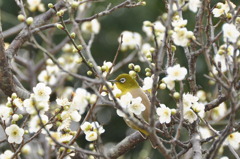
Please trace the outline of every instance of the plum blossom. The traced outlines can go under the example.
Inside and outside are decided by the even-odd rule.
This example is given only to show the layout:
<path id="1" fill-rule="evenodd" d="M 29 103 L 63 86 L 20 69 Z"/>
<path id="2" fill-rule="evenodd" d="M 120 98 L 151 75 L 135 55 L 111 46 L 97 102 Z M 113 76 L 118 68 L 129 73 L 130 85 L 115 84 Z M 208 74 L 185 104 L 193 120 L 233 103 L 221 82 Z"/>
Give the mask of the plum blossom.
<path id="1" fill-rule="evenodd" d="M 140 115 L 142 111 L 143 111 L 147 108 L 140 102 L 142 102 L 142 98 L 140 97 L 136 97 L 138 98 L 133 98 L 129 107 L 129 111 L 137 115 Z"/>
<path id="2" fill-rule="evenodd" d="M 161 124 L 164 123 L 170 123 L 171 119 L 171 109 L 165 106 L 167 105 L 164 104 L 160 104 L 160 108 L 159 106 L 156 111 L 158 116 L 159 116 L 159 120 Z"/>
<path id="3" fill-rule="evenodd" d="M 22 142 L 24 133 L 24 129 L 20 128 L 15 124 L 10 125 L 9 127 L 7 127 L 5 131 L 8 136 L 8 141 L 9 143 L 13 143 L 20 144 Z"/>
<path id="4" fill-rule="evenodd" d="M 183 118 L 190 122 L 191 123 L 192 123 L 197 120 L 198 117 L 197 116 L 195 112 L 189 108 L 185 109 L 184 110 L 184 114 Z"/>
<path id="5" fill-rule="evenodd" d="M 224 117 L 227 111 L 227 108 L 225 103 L 224 102 L 222 103 L 218 106 L 211 110 L 211 118 L 215 121 L 219 120 L 223 117 Z"/>
<path id="6" fill-rule="evenodd" d="M 145 77 L 143 82 L 143 86 L 142 89 L 145 90 L 151 90 L 152 89 L 153 79 L 152 77 Z"/>
<path id="7" fill-rule="evenodd" d="M 226 15 L 230 10 L 230 8 L 229 3 L 231 6 L 231 8 L 235 8 L 237 6 L 230 1 L 225 0 L 225 4 L 221 3 L 222 2 L 217 3 L 216 8 L 213 9 L 212 12 L 214 16 L 215 17 L 219 17 L 223 15 Z"/>
<path id="8" fill-rule="evenodd" d="M 100 30 L 100 24 L 97 19 L 93 19 L 92 21 L 83 22 L 81 26 L 81 29 L 84 33 L 91 34 L 89 33 L 98 34 Z"/>
<path id="9" fill-rule="evenodd" d="M 39 83 L 35 86 L 37 87 L 33 87 L 34 96 L 36 101 L 48 101 L 50 97 L 51 92 L 52 92 L 50 87 L 47 86 L 43 83 Z"/>
<path id="10" fill-rule="evenodd" d="M 133 49 L 138 46 L 139 48 L 141 45 L 142 38 L 140 34 L 136 32 L 124 31 L 123 31 L 121 35 L 122 35 L 122 41 L 123 41 L 121 46 L 121 50 L 124 51 L 128 50 L 129 49 Z M 120 42 L 121 38 L 120 36 L 118 40 L 119 40 Z"/>
<path id="11" fill-rule="evenodd" d="M 38 131 L 41 127 L 41 125 L 42 127 L 41 122 L 38 116 L 36 115 L 32 117 L 30 121 L 28 127 L 29 125 L 29 131 L 30 133 L 34 133 Z M 49 120 L 48 118 L 49 117 L 43 114 L 40 114 L 41 120 L 42 120 L 42 124 L 47 124 Z M 47 127 L 45 128 L 50 129 L 52 126 L 52 124 L 49 124 L 45 126 Z M 41 132 L 44 133 L 45 133 L 45 131 Z"/>
<path id="12" fill-rule="evenodd" d="M 91 122 L 86 122 L 84 123 L 79 127 L 84 131 L 84 132 L 86 136 L 85 137 L 87 141 L 93 141 L 97 140 L 98 136 L 106 131 L 105 130 L 102 126 L 100 126 L 98 122 L 94 122 L 90 123 Z"/>
<path id="13" fill-rule="evenodd" d="M 163 78 L 162 81 L 166 84 L 168 89 L 170 90 L 174 89 L 175 85 L 175 84 L 174 80 L 172 80 L 167 76 Z"/>
<path id="14" fill-rule="evenodd" d="M 90 98 L 90 93 L 88 93 L 85 89 L 81 88 L 77 88 L 74 95 L 71 105 L 70 104 L 71 109 L 74 109 L 79 110 L 79 113 L 82 114 L 84 113 L 87 106 L 89 102 L 88 101 L 89 96 Z"/>
<path id="15" fill-rule="evenodd" d="M 235 43 L 237 40 L 240 34 L 240 32 L 239 32 L 234 24 L 225 23 L 222 27 L 224 40 L 225 42 L 229 41 L 233 43 Z"/>
<path id="16" fill-rule="evenodd" d="M 3 154 L 0 155 L 0 159 L 11 159 L 14 154 L 11 150 L 5 150 Z"/>
<path id="17" fill-rule="evenodd" d="M 0 120 L 7 121 L 10 119 L 11 115 L 13 112 L 12 108 L 2 105 L 0 105 L 0 111 L 1 109 L 0 113 L 0 117 L 2 119 Z"/>
<path id="18" fill-rule="evenodd" d="M 190 41 L 190 39 L 194 37 L 193 32 L 191 31 L 189 31 L 185 28 L 175 28 L 173 33 L 172 36 L 172 37 L 174 44 L 179 46 L 186 47 Z"/>
<path id="19" fill-rule="evenodd" d="M 201 7 L 201 1 L 199 0 L 189 0 L 189 5 L 188 3 L 189 6 L 189 8 L 192 12 L 196 13 L 199 7 Z"/>
<path id="20" fill-rule="evenodd" d="M 41 12 L 44 12 L 45 10 L 44 4 L 40 2 L 42 1 L 40 0 L 27 0 L 29 10 L 33 12 L 37 11 L 37 10 Z"/>
<path id="21" fill-rule="evenodd" d="M 170 67 L 167 68 L 167 72 L 168 76 L 169 79 L 175 81 L 180 81 L 184 79 L 187 73 L 187 69 L 184 67 L 180 67 L 180 66 L 178 63 L 177 65 Z"/>
<path id="22" fill-rule="evenodd" d="M 188 21 L 179 17 L 180 16 L 175 16 L 172 22 L 172 26 L 175 28 L 182 28 L 186 26 Z"/>
<path id="23" fill-rule="evenodd" d="M 224 142 L 224 145 L 231 145 L 235 150 L 239 149 L 240 137 L 240 133 L 239 132 L 235 132 L 233 133 L 232 133 L 228 136 Z"/>

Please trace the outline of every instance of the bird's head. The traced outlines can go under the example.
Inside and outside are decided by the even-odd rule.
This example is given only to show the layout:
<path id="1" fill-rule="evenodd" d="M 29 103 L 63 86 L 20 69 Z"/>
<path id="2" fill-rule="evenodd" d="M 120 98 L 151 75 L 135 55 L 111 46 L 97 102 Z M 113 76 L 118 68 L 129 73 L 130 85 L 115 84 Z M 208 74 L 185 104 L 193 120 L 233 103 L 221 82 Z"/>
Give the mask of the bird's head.
<path id="1" fill-rule="evenodd" d="M 113 82 L 114 82 L 118 88 L 119 89 L 122 91 L 122 94 L 126 94 L 128 92 L 132 89 L 139 88 L 139 86 L 136 80 L 132 78 L 129 74 L 121 74 L 115 79 L 110 81 Z"/>

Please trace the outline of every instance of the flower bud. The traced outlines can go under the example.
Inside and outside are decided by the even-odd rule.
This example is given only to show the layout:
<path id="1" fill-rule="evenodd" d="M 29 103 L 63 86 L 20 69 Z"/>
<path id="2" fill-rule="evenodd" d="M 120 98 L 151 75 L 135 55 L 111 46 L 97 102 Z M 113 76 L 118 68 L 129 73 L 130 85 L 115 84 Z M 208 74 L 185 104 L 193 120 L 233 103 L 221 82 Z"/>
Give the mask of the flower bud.
<path id="1" fill-rule="evenodd" d="M 128 66 L 129 69 L 134 69 L 134 64 L 132 63 L 131 62 Z"/>
<path id="2" fill-rule="evenodd" d="M 54 6 L 52 3 L 48 3 L 48 7 L 51 8 L 55 7 Z"/>
<path id="3" fill-rule="evenodd" d="M 144 21 L 143 24 L 144 26 L 149 27 L 153 26 L 153 24 L 149 21 Z"/>
<path id="4" fill-rule="evenodd" d="M 134 67 L 134 71 L 139 72 L 141 71 L 141 67 L 139 65 L 135 65 Z"/>
<path id="5" fill-rule="evenodd" d="M 32 17 L 28 17 L 26 20 L 27 25 L 31 25 L 33 22 L 33 18 Z"/>
<path id="6" fill-rule="evenodd" d="M 81 45 L 79 45 L 77 46 L 78 50 L 82 50 L 83 48 L 83 46 Z"/>
<path id="7" fill-rule="evenodd" d="M 59 150 L 61 152 L 62 152 L 66 149 L 64 147 L 60 147 Z"/>
<path id="8" fill-rule="evenodd" d="M 175 45 L 171 45 L 171 48 L 174 53 L 176 50 L 176 46 Z"/>
<path id="9" fill-rule="evenodd" d="M 77 53 L 79 51 L 75 48 L 73 48 L 72 52 L 75 53 Z"/>
<path id="10" fill-rule="evenodd" d="M 87 75 L 90 76 L 94 73 L 93 72 L 89 70 L 88 72 L 87 70 Z"/>
<path id="11" fill-rule="evenodd" d="M 150 68 L 146 68 L 145 71 L 146 72 L 151 72 L 151 69 Z"/>
<path id="12" fill-rule="evenodd" d="M 73 31 L 70 35 L 71 38 L 74 39 L 76 35 Z"/>
<path id="13" fill-rule="evenodd" d="M 135 78 L 137 73 L 136 72 L 131 70 L 130 72 L 129 70 L 129 75 Z"/>
<path id="14" fill-rule="evenodd" d="M 160 89 L 162 90 L 166 89 L 166 84 L 165 83 L 161 83 L 159 86 Z"/>
<path id="15" fill-rule="evenodd" d="M 171 115 L 175 115 L 177 111 L 175 110 L 177 109 L 171 109 Z"/>
<path id="16" fill-rule="evenodd" d="M 63 25 L 58 23 L 57 25 L 56 23 L 56 27 L 61 30 L 64 30 L 64 26 Z"/>
<path id="17" fill-rule="evenodd" d="M 79 5 L 79 3 L 75 1 L 73 1 L 71 5 L 72 8 L 76 9 Z"/>
<path id="18" fill-rule="evenodd" d="M 62 17 L 64 14 L 64 10 L 61 10 L 57 12 L 56 15 L 60 17 Z"/>
<path id="19" fill-rule="evenodd" d="M 97 95 L 93 94 L 90 96 L 89 102 L 90 104 L 94 104 L 97 100 Z"/>
<path id="20" fill-rule="evenodd" d="M 24 22 L 25 20 L 25 16 L 21 14 L 19 14 L 18 17 L 17 17 L 20 22 Z"/>
<path id="21" fill-rule="evenodd" d="M 12 121 L 16 121 L 15 122 L 19 120 L 19 115 L 15 114 L 12 116 Z"/>
<path id="22" fill-rule="evenodd" d="M 92 144 L 89 144 L 89 149 L 94 150 L 95 149 L 94 144 L 90 143 Z"/>
<path id="23" fill-rule="evenodd" d="M 146 72 L 145 76 L 146 75 L 148 77 L 150 77 L 152 75 L 151 72 Z"/>
<path id="24" fill-rule="evenodd" d="M 179 99 L 180 97 L 180 96 L 179 92 L 174 92 L 173 96 L 175 99 Z"/>
<path id="25" fill-rule="evenodd" d="M 89 60 L 88 65 L 91 67 L 93 67 L 92 61 L 91 63 Z"/>
<path id="26" fill-rule="evenodd" d="M 146 2 L 144 1 L 142 1 L 141 4 L 142 6 L 146 6 Z"/>
<path id="27" fill-rule="evenodd" d="M 17 94 L 16 93 L 12 93 L 11 97 L 12 99 L 16 99 L 17 98 Z"/>

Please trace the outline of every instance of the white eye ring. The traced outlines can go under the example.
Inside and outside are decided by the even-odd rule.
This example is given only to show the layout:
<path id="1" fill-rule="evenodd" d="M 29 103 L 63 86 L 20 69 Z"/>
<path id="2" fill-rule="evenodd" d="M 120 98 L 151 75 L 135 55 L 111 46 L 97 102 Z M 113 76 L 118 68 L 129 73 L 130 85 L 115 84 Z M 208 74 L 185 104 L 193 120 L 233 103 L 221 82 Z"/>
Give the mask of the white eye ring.
<path id="1" fill-rule="evenodd" d="M 121 83 L 125 83 L 126 81 L 126 79 L 125 78 L 122 78 L 119 80 Z"/>

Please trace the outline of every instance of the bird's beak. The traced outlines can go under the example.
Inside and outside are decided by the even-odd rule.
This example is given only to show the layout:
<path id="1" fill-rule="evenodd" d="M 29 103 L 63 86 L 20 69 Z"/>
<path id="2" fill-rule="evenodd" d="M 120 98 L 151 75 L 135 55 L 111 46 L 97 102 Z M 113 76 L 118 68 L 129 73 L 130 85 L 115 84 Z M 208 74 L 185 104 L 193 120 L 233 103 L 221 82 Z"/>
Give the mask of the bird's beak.
<path id="1" fill-rule="evenodd" d="M 114 80 L 109 80 L 109 82 L 115 83 L 116 82 L 115 78 Z"/>

